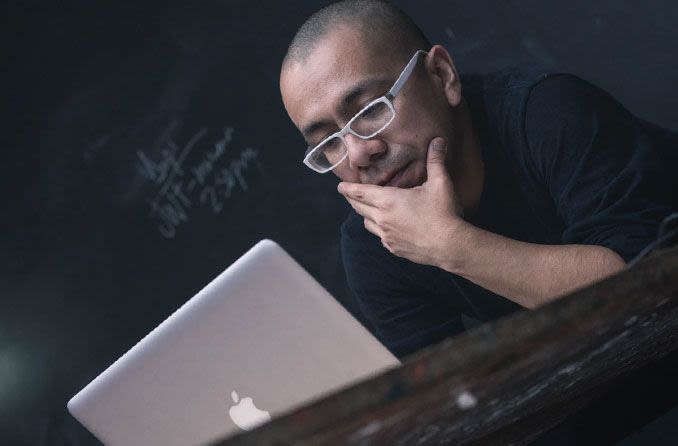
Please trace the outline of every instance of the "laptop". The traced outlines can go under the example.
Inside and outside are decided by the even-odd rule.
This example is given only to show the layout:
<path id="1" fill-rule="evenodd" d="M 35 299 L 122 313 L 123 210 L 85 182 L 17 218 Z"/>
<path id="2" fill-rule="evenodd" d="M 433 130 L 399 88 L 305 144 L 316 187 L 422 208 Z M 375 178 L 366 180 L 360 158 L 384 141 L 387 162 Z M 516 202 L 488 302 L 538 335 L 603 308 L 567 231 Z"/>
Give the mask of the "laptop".
<path id="1" fill-rule="evenodd" d="M 400 365 L 399 361 L 339 303 L 275 242 L 263 239 L 248 251 L 73 397 L 67 406 L 71 414 L 106 445 L 193 445 L 213 442 L 256 427 L 269 421 L 274 417 L 330 393 Z"/>

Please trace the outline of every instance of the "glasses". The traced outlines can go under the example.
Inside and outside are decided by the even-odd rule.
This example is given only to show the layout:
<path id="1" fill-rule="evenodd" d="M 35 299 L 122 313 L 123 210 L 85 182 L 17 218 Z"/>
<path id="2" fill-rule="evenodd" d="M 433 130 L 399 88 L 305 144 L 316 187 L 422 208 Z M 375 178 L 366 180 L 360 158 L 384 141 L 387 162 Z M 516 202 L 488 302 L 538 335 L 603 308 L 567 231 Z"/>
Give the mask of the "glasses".
<path id="1" fill-rule="evenodd" d="M 393 105 L 393 100 L 409 78 L 415 67 L 419 55 L 428 53 L 422 50 L 418 50 L 409 61 L 392 87 L 387 94 L 372 101 L 355 115 L 341 130 L 327 137 L 314 147 L 308 147 L 303 163 L 318 173 L 325 173 L 331 170 L 343 161 L 348 154 L 345 135 L 350 133 L 362 139 L 368 139 L 372 138 L 384 130 L 393 120 L 395 116 L 395 109 Z"/>

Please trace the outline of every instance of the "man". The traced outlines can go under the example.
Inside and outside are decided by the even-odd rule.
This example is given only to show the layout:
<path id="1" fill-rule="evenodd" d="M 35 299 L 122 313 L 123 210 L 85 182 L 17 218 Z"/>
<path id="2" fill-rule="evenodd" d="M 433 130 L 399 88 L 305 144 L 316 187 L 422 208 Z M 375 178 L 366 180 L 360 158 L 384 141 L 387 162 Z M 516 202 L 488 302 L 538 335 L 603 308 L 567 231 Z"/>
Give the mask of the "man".
<path id="1" fill-rule="evenodd" d="M 656 237 L 658 223 L 675 208 L 676 181 L 668 173 L 675 164 L 675 135 L 637 119 L 604 92 L 572 75 L 511 71 L 461 79 L 449 53 L 440 45 L 432 46 L 409 17 L 389 4 L 373 1 L 345 1 L 327 7 L 313 15 L 298 31 L 281 66 L 280 91 L 288 114 L 310 146 L 303 162 L 320 173 L 331 171 L 341 179 L 338 189 L 354 209 L 342 226 L 342 252 L 348 283 L 380 339 L 398 358 L 464 330 L 462 313 L 483 322 L 522 308 L 533 308 L 618 271 Z"/>

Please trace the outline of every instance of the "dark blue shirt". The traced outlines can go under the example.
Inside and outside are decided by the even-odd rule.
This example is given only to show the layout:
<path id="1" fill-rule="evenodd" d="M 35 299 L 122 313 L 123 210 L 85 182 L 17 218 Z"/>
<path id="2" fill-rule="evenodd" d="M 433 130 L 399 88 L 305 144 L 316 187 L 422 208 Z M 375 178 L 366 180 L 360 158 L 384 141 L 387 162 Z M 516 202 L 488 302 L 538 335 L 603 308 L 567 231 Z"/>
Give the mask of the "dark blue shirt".
<path id="1" fill-rule="evenodd" d="M 677 208 L 678 174 L 678 135 L 637 118 L 604 91 L 571 74 L 507 71 L 491 75 L 462 77 L 463 93 L 471 109 L 473 124 L 480 138 L 486 179 L 478 209 L 468 220 L 477 227 L 518 240 L 543 244 L 584 244 L 606 246 L 628 262 L 656 237 L 660 221 Z M 343 261 L 349 287 L 377 337 L 396 356 L 400 358 L 465 330 L 462 313 L 482 323 L 522 309 L 519 305 L 458 276 L 432 266 L 420 265 L 393 255 L 381 245 L 380 239 L 366 230 L 361 216 L 352 211 L 341 227 Z"/>

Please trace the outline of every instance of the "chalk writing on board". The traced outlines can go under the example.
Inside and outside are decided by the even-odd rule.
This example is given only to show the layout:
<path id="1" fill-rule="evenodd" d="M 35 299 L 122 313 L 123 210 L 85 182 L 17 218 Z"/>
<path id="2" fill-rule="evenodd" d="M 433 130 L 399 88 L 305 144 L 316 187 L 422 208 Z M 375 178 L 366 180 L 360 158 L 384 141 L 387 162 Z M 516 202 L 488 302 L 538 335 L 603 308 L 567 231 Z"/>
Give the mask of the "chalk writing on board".
<path id="1" fill-rule="evenodd" d="M 205 149 L 208 130 L 204 128 L 195 133 L 181 149 L 171 137 L 165 138 L 165 145 L 154 160 L 141 150 L 137 151 L 139 166 L 145 178 L 159 188 L 154 197 L 148 200 L 152 217 L 157 219 L 158 229 L 163 237 L 170 239 L 175 237 L 179 226 L 189 221 L 191 210 L 200 207 L 205 207 L 215 214 L 219 214 L 224 208 L 226 202 L 236 191 L 247 192 L 249 188 L 246 175 L 251 166 L 258 158 L 258 150 L 249 146 L 241 150 L 234 156 L 226 157 L 233 136 L 234 128 L 224 127 L 219 139 Z M 200 150 L 199 156 L 188 157 L 198 146 Z"/>

